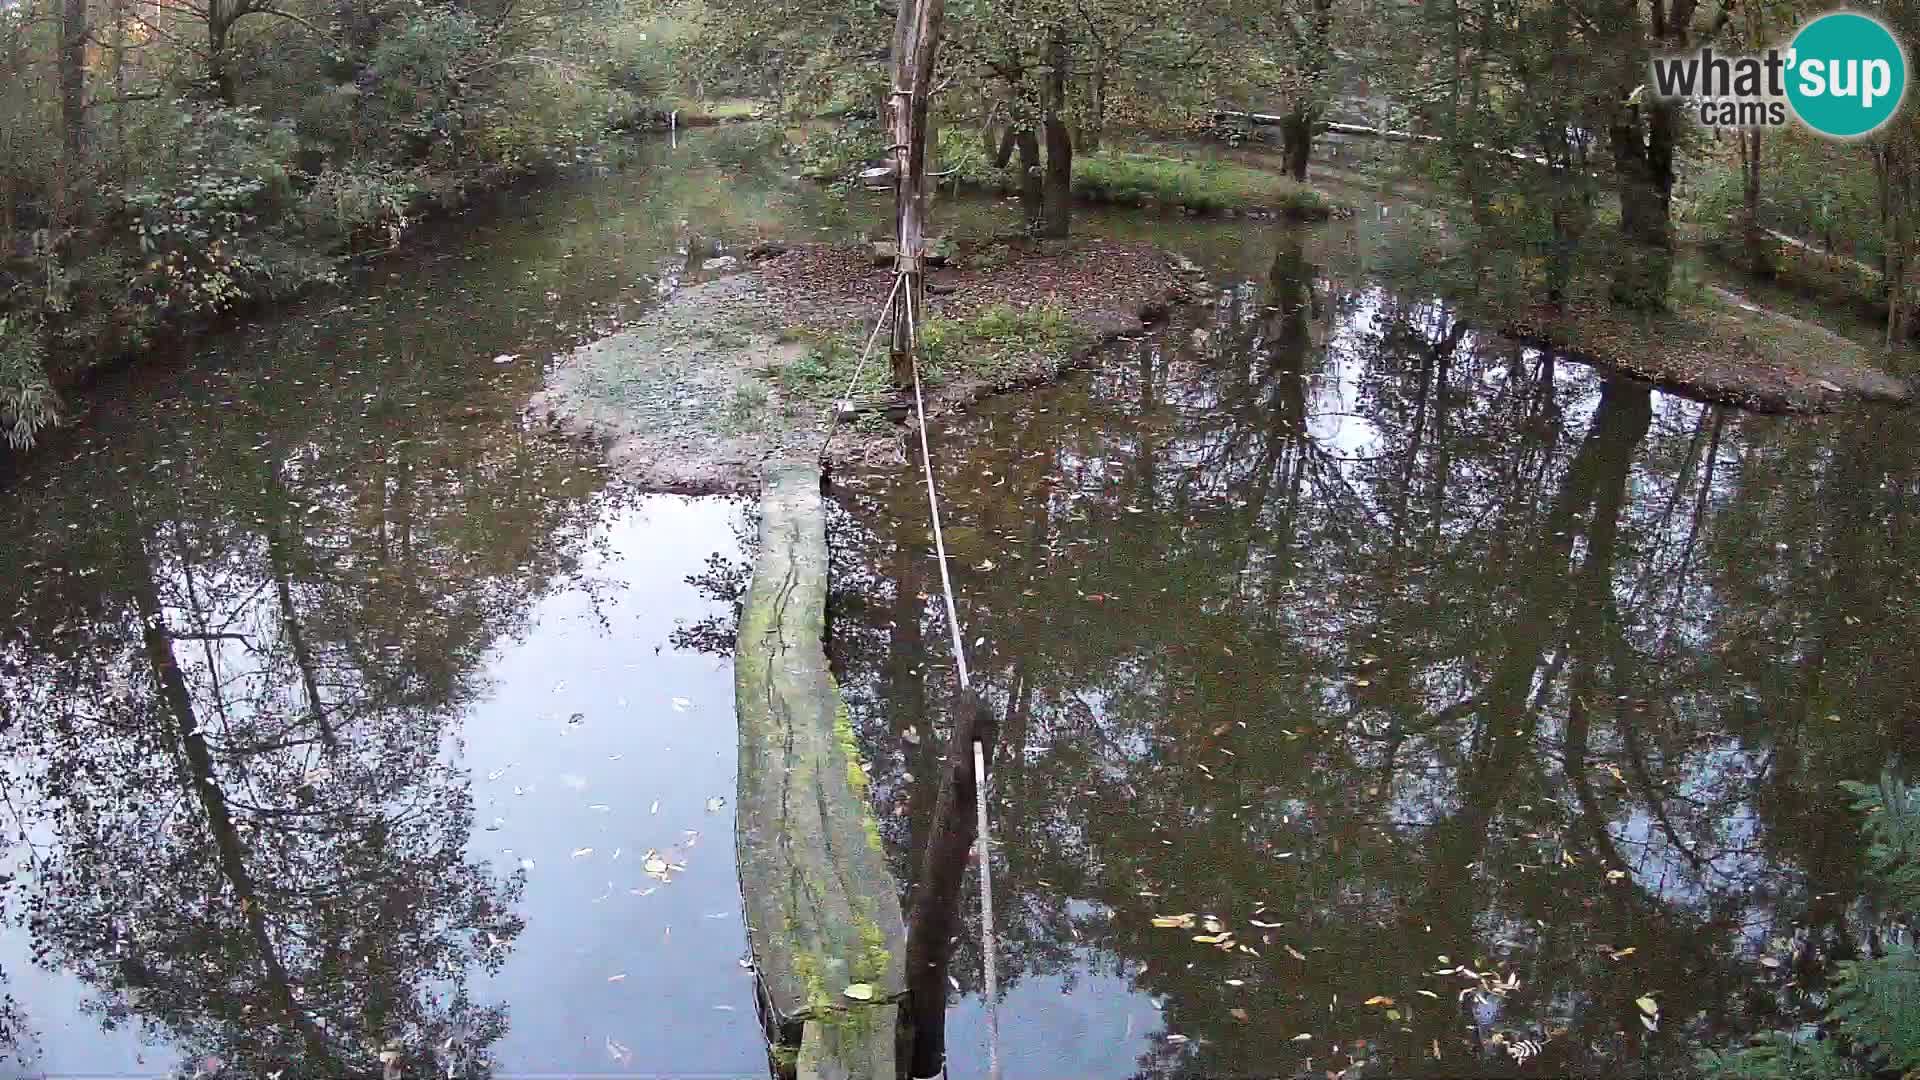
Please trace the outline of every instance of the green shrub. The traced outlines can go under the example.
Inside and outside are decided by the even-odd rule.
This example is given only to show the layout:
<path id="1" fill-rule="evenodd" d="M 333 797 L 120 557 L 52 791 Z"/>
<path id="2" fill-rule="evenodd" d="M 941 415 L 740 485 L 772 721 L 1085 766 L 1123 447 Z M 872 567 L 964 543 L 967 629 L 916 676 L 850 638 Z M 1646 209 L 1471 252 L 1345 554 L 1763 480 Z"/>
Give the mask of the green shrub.
<path id="1" fill-rule="evenodd" d="M 1829 1080 L 1878 1074 L 1911 1076 L 1920 1066 L 1920 953 L 1906 935 L 1890 935 L 1891 945 L 1886 955 L 1837 963 L 1824 1021 L 1791 1031 L 1771 1031 L 1738 1051 L 1706 1051 L 1700 1058 L 1701 1069 L 1714 1080 Z M 1903 922 L 1920 908 L 1920 791 L 1888 775 L 1877 786 L 1851 782 L 1841 785 L 1855 797 L 1854 809 L 1865 814 L 1866 875 L 1880 905 Z"/>
<path id="2" fill-rule="evenodd" d="M 1064 362 L 1090 341 L 1090 334 L 1062 310 L 1048 304 L 1019 309 L 1001 304 L 964 319 L 931 319 L 922 328 L 920 339 L 930 378 L 936 381 L 959 376 L 994 378 Z"/>
<path id="3" fill-rule="evenodd" d="M 883 156 L 887 145 L 885 134 L 878 125 L 868 121 L 855 120 L 834 126 L 816 129 L 792 150 L 802 175 L 814 180 L 843 180 L 851 177 L 866 164 Z"/>
<path id="4" fill-rule="evenodd" d="M 1016 186 L 1011 162 L 1004 168 L 995 166 L 977 131 L 969 128 L 949 126 L 940 129 L 936 141 L 937 172 L 950 174 L 941 178 L 941 182 L 955 186 L 1006 190 Z"/>
<path id="5" fill-rule="evenodd" d="M 0 315 L 0 425 L 10 446 L 20 450 L 31 445 L 38 432 L 55 424 L 58 420 L 56 396 L 45 371 L 43 351 L 36 328 L 20 317 Z"/>

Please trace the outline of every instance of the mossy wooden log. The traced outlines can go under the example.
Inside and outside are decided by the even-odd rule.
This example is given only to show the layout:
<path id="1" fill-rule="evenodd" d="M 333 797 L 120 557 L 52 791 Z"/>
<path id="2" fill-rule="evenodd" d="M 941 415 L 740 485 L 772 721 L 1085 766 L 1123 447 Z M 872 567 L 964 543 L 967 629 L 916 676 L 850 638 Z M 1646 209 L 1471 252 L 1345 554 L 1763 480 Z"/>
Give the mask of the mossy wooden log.
<path id="1" fill-rule="evenodd" d="M 735 658 L 739 751 L 736 846 L 751 945 L 771 1039 L 788 1051 L 799 1051 L 804 1029 L 812 1050 L 800 1053 L 801 1075 L 893 1078 L 896 1001 L 904 992 L 904 928 L 896 884 L 886 865 L 844 703 L 829 673 L 823 643 L 828 568 L 820 472 L 811 466 L 776 466 L 768 470 L 762 502 L 759 550 L 742 616 Z"/>

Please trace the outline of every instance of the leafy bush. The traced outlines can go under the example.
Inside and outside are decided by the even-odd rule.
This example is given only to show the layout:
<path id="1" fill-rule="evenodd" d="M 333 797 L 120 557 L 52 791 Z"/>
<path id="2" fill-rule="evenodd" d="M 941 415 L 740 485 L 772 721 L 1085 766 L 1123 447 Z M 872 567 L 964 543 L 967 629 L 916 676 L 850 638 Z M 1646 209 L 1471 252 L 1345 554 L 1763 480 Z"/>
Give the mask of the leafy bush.
<path id="1" fill-rule="evenodd" d="M 867 164 L 884 156 L 887 144 L 885 135 L 878 125 L 868 121 L 850 121 L 840 125 L 815 129 L 792 150 L 802 175 L 815 180 L 840 180 L 849 178 Z"/>
<path id="2" fill-rule="evenodd" d="M 996 167 L 976 131 L 961 127 L 949 126 L 939 129 L 936 142 L 937 172 L 951 173 L 941 181 L 959 186 L 1005 190 L 1015 186 L 1012 162 L 1006 168 Z"/>
<path id="3" fill-rule="evenodd" d="M 378 165 L 355 165 L 319 174 L 302 202 L 306 233 L 331 244 L 350 244 L 359 240 L 372 240 L 383 246 L 396 245 L 409 224 L 409 210 L 420 189 L 407 177 Z"/>
<path id="4" fill-rule="evenodd" d="M 264 123 L 253 109 L 214 107 L 180 111 L 173 132 L 175 153 L 125 192 L 121 211 L 138 246 L 143 265 L 130 282 L 130 291 L 155 307 L 187 316 L 221 313 L 249 300 L 287 295 L 330 274 L 325 261 L 292 248 L 270 228 L 292 190 L 288 162 L 295 148 L 289 125 Z"/>
<path id="5" fill-rule="evenodd" d="M 1063 363 L 1090 340 L 1090 334 L 1061 309 L 1044 304 L 1020 309 L 1000 304 L 965 319 L 931 319 L 924 326 L 920 339 L 932 379 L 939 380 L 961 375 L 996 378 L 1037 366 Z"/>
<path id="6" fill-rule="evenodd" d="M 46 374 L 42 349 L 36 328 L 17 316 L 0 316 L 0 424 L 8 444 L 18 450 L 30 446 L 38 432 L 55 424 L 58 420 L 56 396 Z"/>
<path id="7" fill-rule="evenodd" d="M 1733 1052 L 1709 1051 L 1700 1056 L 1701 1069 L 1716 1080 L 1826 1080 L 1882 1074 L 1911 1076 L 1920 1066 L 1920 952 L 1906 934 L 1896 934 L 1886 955 L 1838 963 L 1824 1022 L 1789 1032 L 1772 1030 L 1747 1047 Z M 1903 922 L 1920 906 L 1920 791 L 1890 776 L 1876 786 L 1850 782 L 1842 786 L 1855 797 L 1854 809 L 1865 814 L 1867 876 L 1879 900 Z"/>

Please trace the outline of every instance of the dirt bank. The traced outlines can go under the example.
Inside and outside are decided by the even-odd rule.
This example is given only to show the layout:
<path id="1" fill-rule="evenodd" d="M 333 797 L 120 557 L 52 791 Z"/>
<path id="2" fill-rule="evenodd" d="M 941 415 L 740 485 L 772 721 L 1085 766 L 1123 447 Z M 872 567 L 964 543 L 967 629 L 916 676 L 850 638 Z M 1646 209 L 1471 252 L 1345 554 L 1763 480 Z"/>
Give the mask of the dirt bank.
<path id="1" fill-rule="evenodd" d="M 862 368 L 857 355 L 892 284 L 891 270 L 862 247 L 807 245 L 699 273 L 640 322 L 558 358 L 545 387 L 528 406 L 529 420 L 562 433 L 602 440 L 617 471 L 650 489 L 688 492 L 752 490 L 766 461 L 819 456 L 830 410 L 858 368 L 855 398 L 865 408 L 859 420 L 837 426 L 825 452 L 830 464 L 905 462 L 909 431 L 885 385 L 885 342 Z M 999 239 L 961 247 L 955 265 L 931 274 L 926 379 L 930 415 L 957 410 L 987 394 L 1045 382 L 1087 359 L 1099 342 L 1142 330 L 1187 296 L 1192 266 L 1149 245 L 1093 239 L 1051 244 Z"/>
<path id="2" fill-rule="evenodd" d="M 1562 351 L 1569 358 L 1621 371 L 1694 398 L 1765 413 L 1824 413 L 1857 401 L 1911 406 L 1914 390 L 1906 379 L 1882 369 L 1886 356 L 1815 324 L 1760 307 L 1725 289 L 1711 289 L 1705 298 L 1653 316 L 1623 311 L 1603 303 L 1573 304 L 1564 309 L 1539 308 L 1498 318 L 1502 332 L 1526 341 Z"/>

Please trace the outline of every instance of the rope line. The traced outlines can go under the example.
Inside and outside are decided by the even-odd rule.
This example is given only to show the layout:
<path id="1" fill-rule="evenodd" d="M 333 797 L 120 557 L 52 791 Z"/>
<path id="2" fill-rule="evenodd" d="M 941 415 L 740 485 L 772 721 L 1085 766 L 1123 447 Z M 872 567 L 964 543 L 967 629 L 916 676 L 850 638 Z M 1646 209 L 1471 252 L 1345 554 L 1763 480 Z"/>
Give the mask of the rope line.
<path id="1" fill-rule="evenodd" d="M 932 525 L 947 617 L 952 635 L 960 686 L 963 691 L 971 689 L 970 676 L 948 568 L 941 521 L 926 432 L 926 422 L 917 353 L 917 320 L 910 291 L 906 306 L 909 355 L 911 362 L 919 441 L 922 449 L 923 466 L 929 498 Z"/>
<path id="2" fill-rule="evenodd" d="M 991 836 L 986 793 L 987 774 L 983 742 L 975 737 L 972 744 L 974 775 L 982 933 L 984 1000 L 987 1015 L 990 1080 L 1002 1080 L 999 1046 L 997 952 L 991 885 Z M 909 358 L 912 373 L 917 425 L 945 609 L 952 637 L 962 701 L 971 706 L 971 680 L 949 571 L 927 436 L 927 424 L 918 362 L 917 321 L 913 291 L 908 290 L 905 308 Z"/>
<path id="3" fill-rule="evenodd" d="M 950 574 L 927 433 L 927 422 L 918 357 L 918 314 L 914 290 L 906 289 L 903 307 L 917 427 L 946 617 L 949 624 L 962 700 L 971 703 L 972 685 Z M 990 1080 L 1001 1080 L 1002 1072 L 999 1048 L 997 952 L 990 872 L 991 837 L 986 788 L 987 774 L 984 743 L 977 737 L 972 742 L 980 890 Z M 890 323 L 895 303 L 909 276 L 902 271 L 897 276 L 841 400 L 835 404 L 850 404 L 852 391 L 883 328 Z M 823 460 L 838 422 L 831 420 L 819 454 Z"/>

